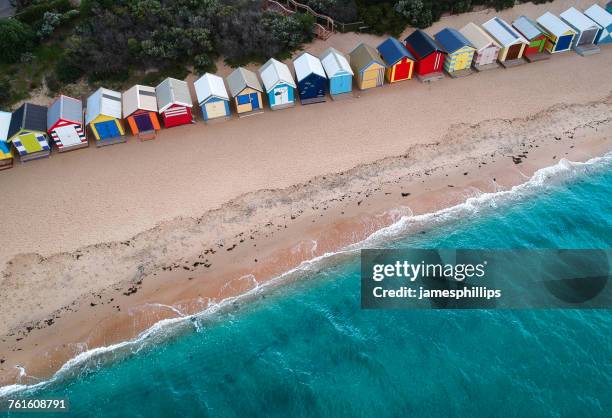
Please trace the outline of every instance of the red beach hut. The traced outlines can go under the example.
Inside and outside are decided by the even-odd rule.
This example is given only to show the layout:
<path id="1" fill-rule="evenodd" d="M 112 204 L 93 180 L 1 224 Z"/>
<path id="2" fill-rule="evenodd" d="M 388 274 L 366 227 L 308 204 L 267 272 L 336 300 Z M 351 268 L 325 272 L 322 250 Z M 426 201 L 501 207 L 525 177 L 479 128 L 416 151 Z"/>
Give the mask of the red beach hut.
<path id="1" fill-rule="evenodd" d="M 190 92 L 186 82 L 172 78 L 167 78 L 157 86 L 155 90 L 157 99 L 158 111 L 164 122 L 164 126 L 167 128 L 180 125 L 192 123 L 193 119 L 191 110 L 193 106 Z"/>
<path id="2" fill-rule="evenodd" d="M 416 60 L 415 73 L 421 78 L 429 78 L 436 75 L 443 76 L 444 54 L 434 39 L 422 30 L 416 30 L 404 40 L 406 47 Z"/>

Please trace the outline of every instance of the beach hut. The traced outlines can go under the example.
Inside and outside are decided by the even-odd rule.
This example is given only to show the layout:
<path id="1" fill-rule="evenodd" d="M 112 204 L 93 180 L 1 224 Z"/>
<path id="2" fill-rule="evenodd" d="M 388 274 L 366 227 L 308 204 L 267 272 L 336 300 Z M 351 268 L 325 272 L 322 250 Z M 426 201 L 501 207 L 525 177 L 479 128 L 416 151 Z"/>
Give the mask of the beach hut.
<path id="1" fill-rule="evenodd" d="M 294 106 L 295 102 L 294 93 L 296 86 L 288 66 L 271 57 L 259 70 L 260 77 L 263 82 L 268 98 L 269 105 L 272 110 L 276 110 Z"/>
<path id="2" fill-rule="evenodd" d="M 187 82 L 169 77 L 160 83 L 155 89 L 158 111 L 162 118 L 166 128 L 193 123 L 192 109 L 193 105 L 190 91 Z"/>
<path id="3" fill-rule="evenodd" d="M 158 109 L 155 88 L 148 86 L 136 85 L 123 93 L 122 98 L 122 103 L 123 117 L 127 120 L 133 135 L 137 135 L 142 140 L 147 140 L 154 139 L 157 131 L 161 130 L 157 113 Z"/>
<path id="4" fill-rule="evenodd" d="M 11 149 L 10 143 L 8 141 L 8 135 L 11 119 L 11 112 L 0 111 L 0 170 L 10 169 L 13 165 L 13 155 Z"/>
<path id="5" fill-rule="evenodd" d="M 25 103 L 12 114 L 7 137 L 8 142 L 12 143 L 20 156 L 20 160 L 24 162 L 49 156 L 50 152 L 50 146 L 47 137 L 47 107 L 42 106 L 29 103 Z"/>
<path id="6" fill-rule="evenodd" d="M 591 19 L 601 27 L 600 31 L 598 33 L 595 42 L 598 45 L 612 43 L 612 15 L 603 8 L 597 4 L 595 4 L 584 11 L 585 15 Z"/>
<path id="7" fill-rule="evenodd" d="M 494 39 L 481 28 L 474 23 L 470 22 L 461 29 L 460 32 L 476 49 L 473 60 L 473 64 L 474 68 L 480 71 L 498 67 L 497 60 L 501 47 Z"/>
<path id="8" fill-rule="evenodd" d="M 386 66 L 385 76 L 386 75 L 387 82 L 392 83 L 397 81 L 408 80 L 412 78 L 415 61 L 414 57 L 400 41 L 395 38 L 389 37 L 377 47 L 377 49 Z"/>
<path id="9" fill-rule="evenodd" d="M 198 102 L 202 112 L 203 118 L 205 122 L 230 119 L 231 115 L 229 101 L 229 96 L 222 78 L 214 74 L 206 73 L 201 77 L 195 81 L 194 86 Z"/>
<path id="10" fill-rule="evenodd" d="M 529 43 L 524 50 L 523 55 L 527 60 L 532 61 L 537 57 L 548 57 L 548 55 L 543 53 L 545 45 L 547 39 L 545 34 L 536 22 L 524 15 L 516 19 L 512 24 L 513 26 Z"/>
<path id="11" fill-rule="evenodd" d="M 521 59 L 524 51 L 529 43 L 526 39 L 506 22 L 498 17 L 494 17 L 482 25 L 485 30 L 497 41 L 501 48 L 498 55 L 498 60 L 502 65 L 507 66 L 522 64 L 526 61 Z"/>
<path id="12" fill-rule="evenodd" d="M 476 49 L 460 32 L 452 28 L 445 28 L 433 36 L 441 47 L 445 54 L 444 68 L 451 76 L 455 77 L 465 75 L 472 73 L 470 69 Z"/>
<path id="13" fill-rule="evenodd" d="M 103 146 L 126 142 L 125 131 L 121 120 L 122 116 L 122 97 L 120 92 L 115 91 L 103 88 L 99 88 L 96 92 L 91 95 L 87 100 L 87 106 L 85 114 L 85 121 L 95 139 L 96 146 Z"/>
<path id="14" fill-rule="evenodd" d="M 326 74 L 329 80 L 329 91 L 332 98 L 336 98 L 352 91 L 353 71 L 346 57 L 334 48 L 330 47 L 321 54 L 320 59 Z"/>
<path id="15" fill-rule="evenodd" d="M 47 113 L 47 131 L 50 138 L 57 147 L 58 151 L 61 152 L 73 150 L 89 146 L 84 130 L 83 121 L 83 110 L 81 100 L 63 95 L 60 95 L 49 107 Z"/>
<path id="16" fill-rule="evenodd" d="M 404 42 L 407 48 L 416 60 L 415 71 L 418 77 L 423 81 L 432 81 L 443 78 L 443 74 L 444 54 L 442 50 L 435 40 L 422 30 L 415 30 L 412 34 L 405 38 Z"/>
<path id="17" fill-rule="evenodd" d="M 573 6 L 560 14 L 561 19 L 577 32 L 572 42 L 572 46 L 580 55 L 590 55 L 599 52 L 599 48 L 595 44 L 596 38 L 599 32 L 602 28 L 599 25 L 575 8 Z"/>
<path id="18" fill-rule="evenodd" d="M 326 94 L 328 80 L 321 62 L 317 57 L 305 52 L 295 59 L 293 63 L 296 76 L 298 89 L 301 103 L 305 105 L 308 104 L 323 102 L 326 100 L 325 94 Z"/>
<path id="19" fill-rule="evenodd" d="M 608 2 L 606 6 L 606 10 L 608 13 L 612 13 L 612 1 L 611 1 L 609 2 Z"/>
<path id="20" fill-rule="evenodd" d="M 377 50 L 363 42 L 349 53 L 351 67 L 356 75 L 356 81 L 359 88 L 363 90 L 382 86 L 384 82 L 385 65 Z"/>
<path id="21" fill-rule="evenodd" d="M 263 89 L 255 73 L 241 67 L 239 67 L 230 74 L 227 78 L 227 83 L 239 117 L 249 116 L 263 112 L 262 95 Z"/>
<path id="22" fill-rule="evenodd" d="M 571 48 L 573 40 L 576 34 L 574 30 L 570 26 L 565 23 L 558 17 L 549 12 L 547 12 L 537 19 L 537 22 L 544 31 L 547 38 L 545 45 L 546 50 L 551 53 L 557 53 L 567 51 Z"/>

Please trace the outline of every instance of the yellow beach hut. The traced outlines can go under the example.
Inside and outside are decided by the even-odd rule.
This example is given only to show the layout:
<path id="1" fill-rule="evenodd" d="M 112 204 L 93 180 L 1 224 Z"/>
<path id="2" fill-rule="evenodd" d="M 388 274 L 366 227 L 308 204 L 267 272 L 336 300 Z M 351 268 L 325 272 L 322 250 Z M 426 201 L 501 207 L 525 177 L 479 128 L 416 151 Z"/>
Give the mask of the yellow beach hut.
<path id="1" fill-rule="evenodd" d="M 2 111 L 0 114 L 0 170 L 11 168 L 13 165 L 13 156 L 10 145 L 7 140 L 11 119 L 11 113 Z"/>
<path id="2" fill-rule="evenodd" d="M 97 147 L 124 142 L 126 142 L 125 131 L 121 121 L 122 113 L 121 93 L 104 88 L 100 88 L 88 98 L 85 119 L 86 125 L 94 136 Z"/>
<path id="3" fill-rule="evenodd" d="M 50 156 L 50 148 L 47 136 L 47 108 L 42 106 L 29 103 L 25 103 L 12 114 L 7 138 L 13 145 L 20 156 L 20 160 L 23 162 Z"/>
<path id="4" fill-rule="evenodd" d="M 369 45 L 362 43 L 349 53 L 351 67 L 356 75 L 357 86 L 362 90 L 383 86 L 386 66 L 382 58 L 376 49 Z"/>
<path id="5" fill-rule="evenodd" d="M 471 74 L 471 67 L 476 49 L 459 31 L 453 28 L 446 28 L 433 35 L 445 54 L 444 68 L 447 73 L 453 77 L 457 77 Z"/>

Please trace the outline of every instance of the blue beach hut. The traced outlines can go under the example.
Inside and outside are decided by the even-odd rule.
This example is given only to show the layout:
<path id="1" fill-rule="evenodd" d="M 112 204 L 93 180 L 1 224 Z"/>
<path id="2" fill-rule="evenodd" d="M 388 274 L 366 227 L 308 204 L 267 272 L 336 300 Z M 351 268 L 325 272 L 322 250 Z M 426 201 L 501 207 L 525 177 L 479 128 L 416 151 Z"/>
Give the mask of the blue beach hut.
<path id="1" fill-rule="evenodd" d="M 346 57 L 334 48 L 330 47 L 324 51 L 320 57 L 321 62 L 324 68 L 326 74 L 329 80 L 329 91 L 332 97 L 332 98 L 344 94 L 352 92 L 352 86 L 354 73 Z"/>
<path id="2" fill-rule="evenodd" d="M 303 105 L 322 102 L 326 100 L 325 96 L 327 88 L 327 77 L 320 60 L 316 57 L 306 52 L 302 54 L 293 61 L 298 87 L 300 100 Z"/>
<path id="3" fill-rule="evenodd" d="M 229 96 L 222 78 L 214 74 L 206 73 L 193 83 L 199 105 L 201 109 L 204 121 L 229 119 L 231 115 L 229 100 Z"/>
<path id="4" fill-rule="evenodd" d="M 608 12 L 603 8 L 597 4 L 595 4 L 583 12 L 585 15 L 599 25 L 601 28 L 597 34 L 595 43 L 598 45 L 612 43 L 612 14 Z"/>
<path id="5" fill-rule="evenodd" d="M 270 107 L 272 110 L 276 110 L 293 106 L 295 105 L 294 91 L 296 86 L 288 66 L 271 57 L 260 69 L 259 73 L 264 85 L 267 94 Z"/>

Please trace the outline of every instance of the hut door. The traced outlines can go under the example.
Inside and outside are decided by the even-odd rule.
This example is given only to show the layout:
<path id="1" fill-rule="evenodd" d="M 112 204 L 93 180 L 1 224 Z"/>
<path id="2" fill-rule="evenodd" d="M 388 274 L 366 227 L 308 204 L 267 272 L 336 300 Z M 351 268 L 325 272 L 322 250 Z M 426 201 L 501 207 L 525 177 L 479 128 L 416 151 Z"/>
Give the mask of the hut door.
<path id="1" fill-rule="evenodd" d="M 275 91 L 275 104 L 280 105 L 286 104 L 289 103 L 289 99 L 288 88 L 287 86 L 281 86 L 283 87 L 278 87 Z"/>
<path id="2" fill-rule="evenodd" d="M 591 44 L 594 42 L 596 34 L 597 34 L 597 30 L 590 30 L 583 32 L 579 42 L 578 45 L 586 45 Z"/>
<path id="3" fill-rule="evenodd" d="M 521 43 L 513 45 L 509 48 L 506 58 L 506 60 L 513 60 L 518 58 L 522 47 Z"/>

